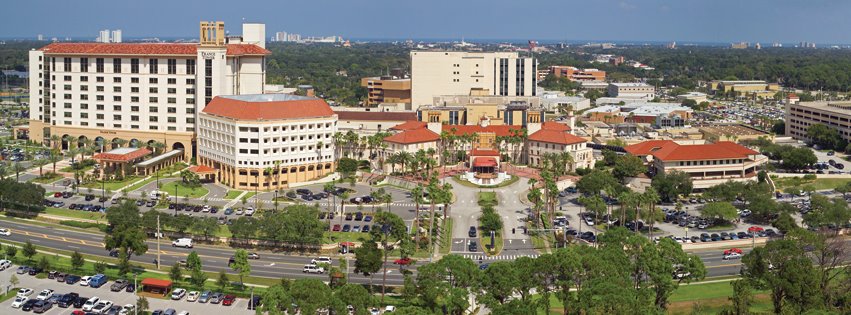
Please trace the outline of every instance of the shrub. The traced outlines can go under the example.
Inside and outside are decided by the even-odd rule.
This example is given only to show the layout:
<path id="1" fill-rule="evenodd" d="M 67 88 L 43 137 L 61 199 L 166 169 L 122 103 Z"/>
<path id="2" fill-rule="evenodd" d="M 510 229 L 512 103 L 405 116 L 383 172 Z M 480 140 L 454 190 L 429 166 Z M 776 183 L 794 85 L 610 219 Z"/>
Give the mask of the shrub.
<path id="1" fill-rule="evenodd" d="M 70 220 L 64 220 L 59 222 L 62 225 L 70 226 L 74 227 L 87 229 L 90 228 L 96 228 L 101 231 L 103 232 L 107 232 L 107 225 L 102 223 L 97 223 L 85 222 Z"/>

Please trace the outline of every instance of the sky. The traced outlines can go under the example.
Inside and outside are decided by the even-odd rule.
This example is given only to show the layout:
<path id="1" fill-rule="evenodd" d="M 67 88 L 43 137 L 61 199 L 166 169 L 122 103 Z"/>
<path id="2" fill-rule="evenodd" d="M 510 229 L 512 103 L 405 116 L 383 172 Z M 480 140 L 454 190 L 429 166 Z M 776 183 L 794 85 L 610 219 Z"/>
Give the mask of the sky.
<path id="1" fill-rule="evenodd" d="M 797 43 L 802 41 L 840 44 L 851 43 L 851 19 L 846 17 L 851 10 L 851 1 L 837 0 L 512 0 L 238 0 L 4 0 L 4 13 L 0 23 L 0 38 L 35 38 L 37 34 L 58 38 L 94 39 L 100 29 L 122 29 L 124 38 L 143 37 L 174 37 L 197 38 L 199 20 L 221 20 L 231 34 L 240 34 L 242 20 L 265 23 L 267 38 L 280 31 L 316 36 L 339 35 L 345 38 L 400 39 L 478 39 L 624 41 L 662 41 L 726 43 L 744 41 L 754 43 Z"/>

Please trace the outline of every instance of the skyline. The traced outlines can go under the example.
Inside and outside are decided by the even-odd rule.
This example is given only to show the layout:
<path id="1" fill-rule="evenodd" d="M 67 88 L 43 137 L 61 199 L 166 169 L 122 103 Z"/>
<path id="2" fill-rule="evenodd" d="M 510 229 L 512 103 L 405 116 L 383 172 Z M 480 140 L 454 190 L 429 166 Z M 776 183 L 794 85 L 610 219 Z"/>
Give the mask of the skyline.
<path id="1" fill-rule="evenodd" d="M 843 13 L 851 10 L 851 3 L 835 0 L 800 1 L 784 0 L 775 1 L 761 0 L 738 2 L 724 0 L 715 2 L 656 0 L 605 0 L 588 3 L 542 0 L 520 3 L 500 0 L 492 1 L 474 0 L 460 3 L 441 0 L 414 3 L 385 0 L 372 1 L 368 5 L 343 1 L 323 0 L 321 4 L 250 1 L 242 8 L 257 8 L 252 10 L 235 10 L 222 0 L 168 2 L 160 0 L 129 3 L 93 0 L 76 3 L 56 3 L 46 0 L 35 0 L 7 5 L 13 14 L 0 21 L 0 37 L 33 39 L 39 34 L 51 37 L 93 40 L 100 29 L 122 29 L 126 38 L 197 38 L 197 25 L 200 20 L 223 20 L 231 34 L 239 34 L 241 21 L 266 23 L 266 38 L 279 31 L 318 36 L 336 35 L 358 39 L 434 39 L 574 41 L 663 42 L 726 43 L 737 42 L 784 43 L 813 42 L 823 44 L 851 44 L 851 34 L 839 31 L 851 27 L 851 21 L 844 19 Z M 104 8 L 113 13 L 89 15 L 93 8 Z M 517 12 L 530 12 L 520 17 Z"/>

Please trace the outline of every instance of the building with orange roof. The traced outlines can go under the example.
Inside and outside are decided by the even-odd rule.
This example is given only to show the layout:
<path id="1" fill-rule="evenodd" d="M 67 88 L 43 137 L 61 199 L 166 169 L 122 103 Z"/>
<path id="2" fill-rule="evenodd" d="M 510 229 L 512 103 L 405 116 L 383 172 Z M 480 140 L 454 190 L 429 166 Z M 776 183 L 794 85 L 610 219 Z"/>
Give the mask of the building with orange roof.
<path id="1" fill-rule="evenodd" d="M 640 157 L 648 163 L 650 176 L 677 171 L 685 172 L 691 176 L 694 189 L 701 190 L 729 181 L 757 181 L 756 175 L 762 165 L 768 162 L 768 158 L 758 152 L 733 142 L 721 141 L 715 143 L 683 145 L 670 140 L 653 140 L 631 145 L 624 148 L 627 153 Z"/>
<path id="2" fill-rule="evenodd" d="M 581 69 L 571 66 L 550 66 L 549 70 L 551 74 L 558 78 L 561 77 L 565 77 L 571 81 L 606 81 L 606 72 L 596 69 Z"/>
<path id="3" fill-rule="evenodd" d="M 265 61 L 270 52 L 265 49 L 264 25 L 253 23 L 243 24 L 243 36 L 226 36 L 223 22 L 200 22 L 201 43 L 53 43 L 29 52 L 30 86 L 30 139 L 38 143 L 49 142 L 52 136 L 70 138 L 81 147 L 93 139 L 101 152 L 118 147 L 124 141 L 132 147 L 151 146 L 155 141 L 165 144 L 167 150 L 182 150 L 184 160 L 192 159 L 195 151 L 198 113 L 216 96 L 263 93 L 265 83 Z M 71 144 L 64 140 L 60 146 L 66 150 Z"/>
<path id="4" fill-rule="evenodd" d="M 198 127 L 198 164 L 218 170 L 213 179 L 236 189 L 252 189 L 267 190 L 288 188 L 292 184 L 312 180 L 334 172 L 336 162 L 333 136 L 337 131 L 337 115 L 324 100 L 310 97 L 282 94 L 255 94 L 251 95 L 217 96 L 200 112 Z M 210 174 L 209 169 L 202 168 L 205 174 Z"/>
<path id="5" fill-rule="evenodd" d="M 527 153 L 528 165 L 538 167 L 543 166 L 546 156 L 554 154 L 569 154 L 573 162 L 566 168 L 572 171 L 578 168 L 590 168 L 594 166 L 593 149 L 587 147 L 587 140 L 576 136 L 570 133 L 570 127 L 565 124 L 557 122 L 546 122 L 541 125 L 541 129 L 529 135 L 527 139 Z"/>

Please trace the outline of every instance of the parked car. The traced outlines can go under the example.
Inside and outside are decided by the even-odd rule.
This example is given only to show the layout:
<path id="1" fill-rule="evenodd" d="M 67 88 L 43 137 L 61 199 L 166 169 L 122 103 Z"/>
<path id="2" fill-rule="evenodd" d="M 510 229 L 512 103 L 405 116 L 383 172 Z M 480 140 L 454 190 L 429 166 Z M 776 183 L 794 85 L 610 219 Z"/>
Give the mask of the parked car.
<path id="1" fill-rule="evenodd" d="M 186 294 L 186 290 L 181 288 L 177 288 L 173 290 L 170 296 L 171 299 L 174 300 L 179 300 L 183 298 Z"/>
<path id="2" fill-rule="evenodd" d="M 187 296 L 186 301 L 189 302 L 194 302 L 198 300 L 199 295 L 200 295 L 198 291 L 190 291 Z"/>
<path id="3" fill-rule="evenodd" d="M 76 301 L 79 296 L 79 294 L 75 293 L 72 292 L 64 295 L 60 298 L 57 304 L 59 307 L 66 308 L 73 306 L 74 302 Z"/>
<path id="4" fill-rule="evenodd" d="M 220 303 L 223 296 L 223 294 L 218 292 L 212 294 L 209 300 L 209 303 L 214 304 L 218 304 Z"/>
<path id="5" fill-rule="evenodd" d="M 25 311 L 29 311 L 33 310 L 34 305 L 39 301 L 35 299 L 29 299 L 22 305 L 21 310 Z"/>
<path id="6" fill-rule="evenodd" d="M 38 300 L 33 306 L 32 311 L 35 313 L 44 313 L 48 311 L 52 308 L 53 304 L 51 302 L 43 300 Z"/>
<path id="7" fill-rule="evenodd" d="M 477 237 L 477 230 L 475 226 L 470 226 L 468 233 L 468 236 L 471 237 Z"/>
<path id="8" fill-rule="evenodd" d="M 98 314 L 102 314 L 104 313 L 112 307 L 113 303 L 110 301 L 101 300 L 93 307 L 91 311 L 94 313 Z"/>
<path id="9" fill-rule="evenodd" d="M 222 303 L 223 306 L 230 306 L 235 302 L 236 298 L 234 295 L 229 295 L 231 294 L 227 295 L 223 298 Z"/>
<path id="10" fill-rule="evenodd" d="M 29 288 L 22 288 L 20 289 L 19 289 L 16 295 L 18 297 L 27 297 L 33 294 L 34 292 L 34 290 Z"/>
<path id="11" fill-rule="evenodd" d="M 207 303 L 209 300 L 212 294 L 212 292 L 210 291 L 203 291 L 200 295 L 198 299 L 198 302 L 201 303 Z"/>
<path id="12" fill-rule="evenodd" d="M 100 303 L 100 298 L 96 296 L 90 298 L 83 304 L 82 309 L 84 311 L 90 311 L 96 306 L 99 301 Z"/>
<path id="13" fill-rule="evenodd" d="M 11 305 L 12 308 L 21 308 L 26 301 L 28 300 L 26 297 L 16 296 L 14 300 Z"/>
<path id="14" fill-rule="evenodd" d="M 54 291 L 50 289 L 43 289 L 36 297 L 36 299 L 41 301 L 42 300 L 47 300 L 52 295 Z"/>
<path id="15" fill-rule="evenodd" d="M 91 278 L 90 276 L 83 276 L 79 281 L 81 286 L 88 286 Z"/>
<path id="16" fill-rule="evenodd" d="M 124 279 L 118 279 L 110 286 L 110 290 L 114 292 L 117 292 L 122 290 L 126 288 L 128 284 L 128 280 Z"/>

